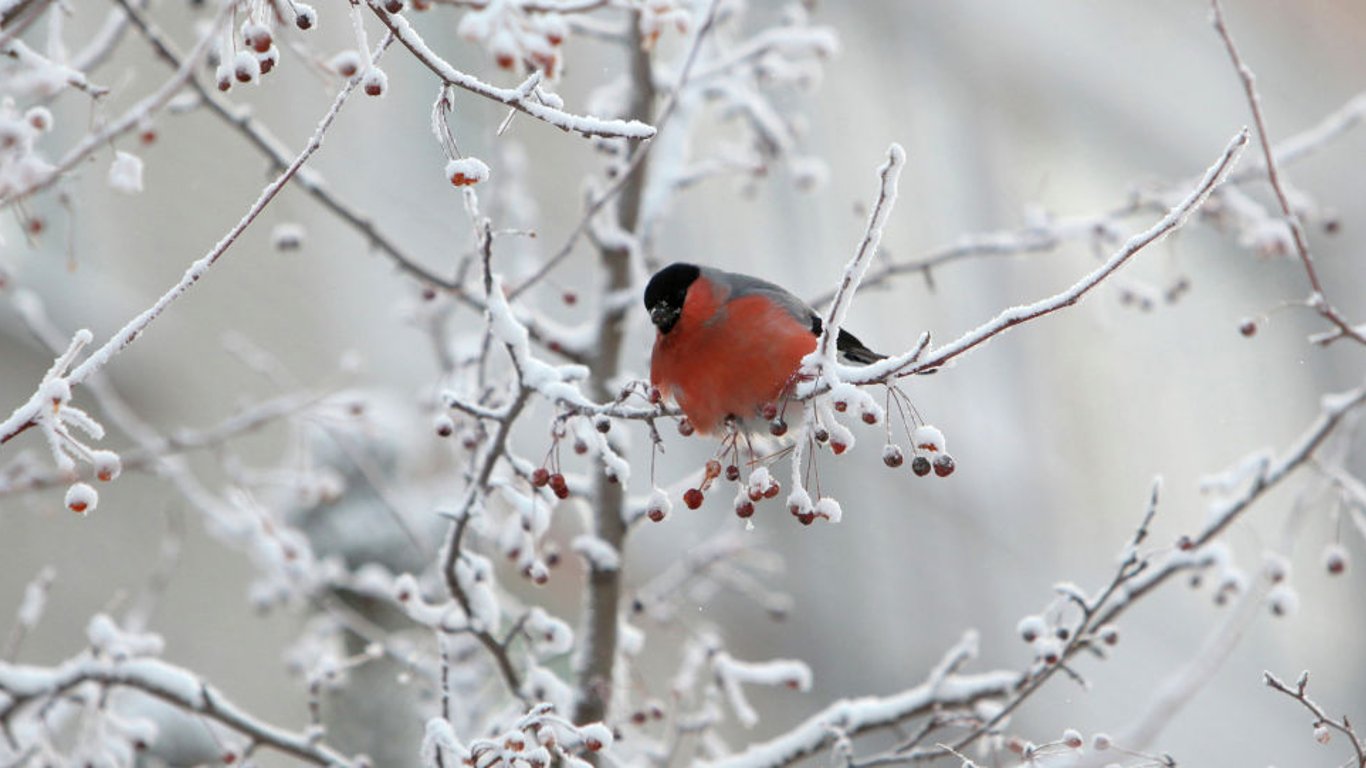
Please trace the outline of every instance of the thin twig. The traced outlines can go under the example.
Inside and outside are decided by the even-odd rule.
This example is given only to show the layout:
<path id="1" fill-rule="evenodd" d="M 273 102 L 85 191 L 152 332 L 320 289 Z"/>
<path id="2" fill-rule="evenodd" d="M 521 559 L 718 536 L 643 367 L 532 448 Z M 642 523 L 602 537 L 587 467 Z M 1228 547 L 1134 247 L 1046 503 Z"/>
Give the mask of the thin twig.
<path id="1" fill-rule="evenodd" d="M 1366 346 L 1366 337 L 1342 317 L 1327 297 L 1311 255 L 1302 223 L 1292 209 L 1280 178 L 1273 149 L 1270 142 L 1253 73 L 1244 63 L 1227 27 L 1218 0 L 1211 0 L 1212 23 L 1224 44 L 1232 63 L 1240 78 L 1252 115 L 1262 153 L 1265 172 L 1292 237 L 1296 252 L 1302 264 L 1312 291 L 1310 304 L 1320 315 L 1333 324 L 1342 335 Z"/>

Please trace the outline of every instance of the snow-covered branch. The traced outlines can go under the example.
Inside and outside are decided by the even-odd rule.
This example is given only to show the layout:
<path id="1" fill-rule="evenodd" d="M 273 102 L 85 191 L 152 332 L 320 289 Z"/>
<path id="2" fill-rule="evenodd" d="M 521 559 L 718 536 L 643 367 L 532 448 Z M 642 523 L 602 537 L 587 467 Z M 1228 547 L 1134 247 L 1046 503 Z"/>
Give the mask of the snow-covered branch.
<path id="1" fill-rule="evenodd" d="M 445 83 L 503 104 L 563 130 L 589 137 L 612 137 L 634 139 L 649 139 L 655 135 L 655 128 L 638 120 L 604 119 L 586 115 L 577 115 L 549 105 L 521 88 L 511 89 L 494 86 L 455 68 L 433 50 L 401 14 L 390 14 L 379 0 L 365 0 L 371 9 L 413 55 Z"/>

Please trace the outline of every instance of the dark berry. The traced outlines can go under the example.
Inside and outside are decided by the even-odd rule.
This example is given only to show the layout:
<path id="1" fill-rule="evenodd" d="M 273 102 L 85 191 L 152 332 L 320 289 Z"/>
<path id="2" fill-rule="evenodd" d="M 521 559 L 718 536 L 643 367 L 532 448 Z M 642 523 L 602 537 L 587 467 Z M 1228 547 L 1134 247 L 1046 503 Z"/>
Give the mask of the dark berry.
<path id="1" fill-rule="evenodd" d="M 932 469 L 930 461 L 925 456 L 917 456 L 912 459 L 911 466 L 912 472 L 916 475 L 922 477 L 928 475 Z"/>
<path id="2" fill-rule="evenodd" d="M 955 462 L 951 455 L 945 453 L 941 453 L 933 460 L 933 469 L 937 477 L 946 477 L 953 473 L 955 469 Z"/>

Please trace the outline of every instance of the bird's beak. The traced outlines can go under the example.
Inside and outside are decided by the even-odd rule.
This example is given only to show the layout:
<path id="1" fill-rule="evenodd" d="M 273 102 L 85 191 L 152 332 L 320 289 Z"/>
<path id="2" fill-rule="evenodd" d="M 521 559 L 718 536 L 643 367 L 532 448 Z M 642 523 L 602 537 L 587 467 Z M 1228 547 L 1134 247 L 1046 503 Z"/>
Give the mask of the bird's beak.
<path id="1" fill-rule="evenodd" d="M 666 304 L 659 304 L 649 311 L 652 323 L 663 332 L 668 332 L 676 322 L 681 313 L 676 309 Z"/>

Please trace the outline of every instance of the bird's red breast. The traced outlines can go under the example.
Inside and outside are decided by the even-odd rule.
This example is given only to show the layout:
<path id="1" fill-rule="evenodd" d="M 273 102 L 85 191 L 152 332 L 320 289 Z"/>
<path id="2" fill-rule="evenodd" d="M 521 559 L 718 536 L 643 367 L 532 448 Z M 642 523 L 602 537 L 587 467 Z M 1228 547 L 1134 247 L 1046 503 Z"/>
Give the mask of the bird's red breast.
<path id="1" fill-rule="evenodd" d="M 730 301 L 723 288 L 702 277 L 689 287 L 680 318 L 669 334 L 657 333 L 651 361 L 651 381 L 662 393 L 672 396 L 695 427 L 703 433 L 716 431 L 728 415 L 751 419 L 766 403 L 776 403 L 798 368 L 802 358 L 816 347 L 817 337 L 791 313 L 763 295 L 749 294 Z"/>

